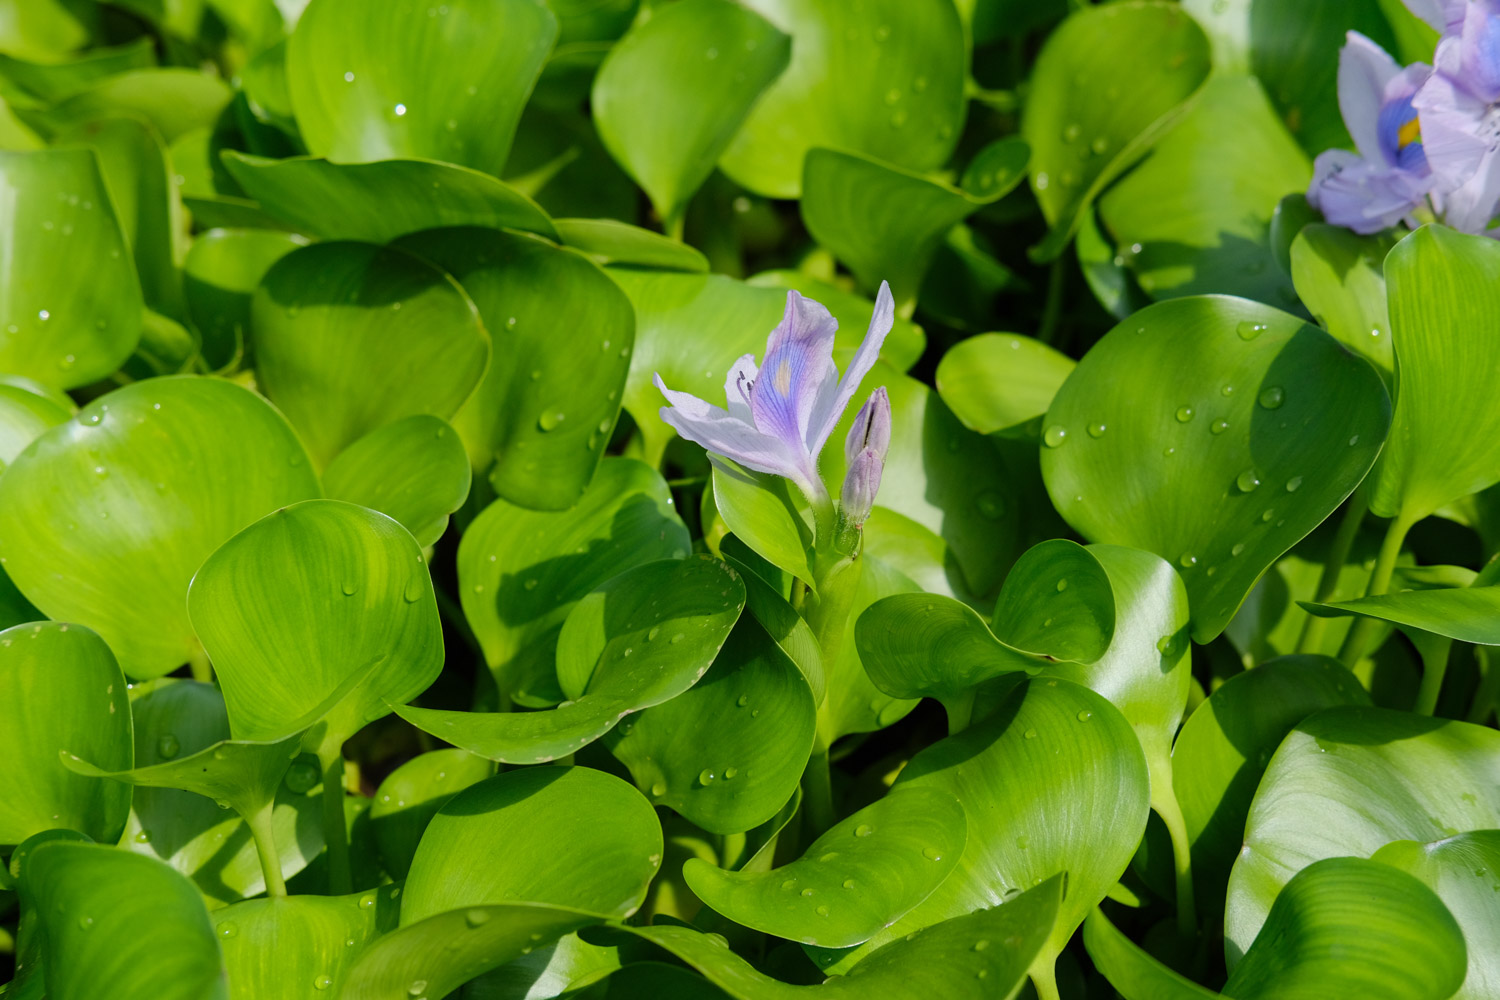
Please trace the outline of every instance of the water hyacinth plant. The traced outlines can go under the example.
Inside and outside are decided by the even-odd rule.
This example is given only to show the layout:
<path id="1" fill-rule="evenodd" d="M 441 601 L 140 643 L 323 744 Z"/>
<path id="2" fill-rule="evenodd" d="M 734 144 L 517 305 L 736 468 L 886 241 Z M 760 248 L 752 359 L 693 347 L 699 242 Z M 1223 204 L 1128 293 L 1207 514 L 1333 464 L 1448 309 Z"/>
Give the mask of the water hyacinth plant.
<path id="1" fill-rule="evenodd" d="M 10 1000 L 544 1000 L 879 998 L 1500 1000 L 1500 401 L 1500 0 L 589 0 L 182 0 L 0 0 L 0 995 Z"/>

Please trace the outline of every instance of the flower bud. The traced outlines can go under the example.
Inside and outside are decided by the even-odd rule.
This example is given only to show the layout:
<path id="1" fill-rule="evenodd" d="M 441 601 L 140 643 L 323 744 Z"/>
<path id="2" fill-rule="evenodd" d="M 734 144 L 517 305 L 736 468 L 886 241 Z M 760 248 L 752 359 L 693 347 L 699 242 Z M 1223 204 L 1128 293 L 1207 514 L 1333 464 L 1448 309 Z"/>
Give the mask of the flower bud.
<path id="1" fill-rule="evenodd" d="M 842 518 L 848 523 L 857 528 L 861 527 L 872 510 L 879 487 L 883 470 L 884 457 L 873 448 L 865 448 L 856 455 L 850 464 L 842 487 L 840 503 Z"/>
<path id="2" fill-rule="evenodd" d="M 882 462 L 888 451 L 891 432 L 891 412 L 887 390 L 882 386 L 873 391 L 857 415 L 846 441 L 846 463 L 852 469 L 857 455 L 866 448 L 874 450 Z"/>

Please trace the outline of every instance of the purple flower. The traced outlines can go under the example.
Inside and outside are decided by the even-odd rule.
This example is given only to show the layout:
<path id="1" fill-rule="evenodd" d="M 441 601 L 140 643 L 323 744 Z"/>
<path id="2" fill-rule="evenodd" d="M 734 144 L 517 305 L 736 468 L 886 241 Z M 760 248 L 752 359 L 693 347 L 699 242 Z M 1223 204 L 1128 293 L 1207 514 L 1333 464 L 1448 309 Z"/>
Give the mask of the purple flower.
<path id="1" fill-rule="evenodd" d="M 763 364 L 758 368 L 753 355 L 742 356 L 730 369 L 726 383 L 727 411 L 686 393 L 670 390 L 657 374 L 654 382 L 671 405 L 660 410 L 661 418 L 685 438 L 701 445 L 712 455 L 723 456 L 751 470 L 782 476 L 792 481 L 816 507 L 830 502 L 817 470 L 818 456 L 861 382 L 875 362 L 894 319 L 893 299 L 886 283 L 882 282 L 867 333 L 841 379 L 831 357 L 837 323 L 824 306 L 789 290 L 784 318 L 769 336 Z"/>
<path id="2" fill-rule="evenodd" d="M 1425 134 L 1412 101 L 1431 73 L 1431 68 L 1419 63 L 1402 69 L 1382 48 L 1361 34 L 1350 31 L 1340 55 L 1338 90 L 1341 113 L 1358 151 L 1328 150 L 1318 156 L 1307 198 L 1330 222 L 1368 235 L 1405 219 L 1424 201 L 1435 183 L 1424 145 Z"/>
<path id="3" fill-rule="evenodd" d="M 857 415 L 846 440 L 847 473 L 841 490 L 840 511 L 845 520 L 857 528 L 862 527 L 871 512 L 880 484 L 891 435 L 891 414 L 889 398 L 885 387 L 878 387 L 870 396 Z"/>
<path id="4" fill-rule="evenodd" d="M 1412 13 L 1439 32 L 1445 34 L 1456 32 L 1462 22 L 1465 10 L 1471 0 L 1405 0 L 1405 4 Z"/>
<path id="5" fill-rule="evenodd" d="M 1433 201 L 1446 223 L 1465 232 L 1485 233 L 1500 201 L 1500 0 L 1450 0 L 1447 23 L 1450 33 L 1440 41 L 1435 54 L 1435 71 L 1412 102 L 1420 115 L 1422 139 L 1439 194 Z"/>

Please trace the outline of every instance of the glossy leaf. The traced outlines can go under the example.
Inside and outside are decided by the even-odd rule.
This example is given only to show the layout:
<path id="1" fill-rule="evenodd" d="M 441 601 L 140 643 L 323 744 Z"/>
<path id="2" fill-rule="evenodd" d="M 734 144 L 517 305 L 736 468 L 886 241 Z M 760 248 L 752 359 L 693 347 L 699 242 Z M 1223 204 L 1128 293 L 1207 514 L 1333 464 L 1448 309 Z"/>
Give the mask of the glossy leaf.
<path id="1" fill-rule="evenodd" d="M 736 182 L 767 197 L 800 197 L 804 155 L 816 145 L 858 152 L 917 171 L 937 168 L 952 152 L 964 119 L 963 82 L 967 62 L 960 20 L 952 4 L 933 0 L 880 0 L 856 11 L 835 0 L 790 3 L 783 0 L 758 0 L 748 5 L 794 41 L 791 63 L 759 101 L 722 158 L 719 165 Z"/>
<path id="2" fill-rule="evenodd" d="M 64 768 L 58 755 L 66 750 L 87 754 L 111 767 L 128 768 L 132 763 L 131 720 L 123 675 L 108 647 L 96 634 L 80 626 L 50 622 L 12 626 L 0 632 L 0 705 L 4 705 L 4 724 L 0 726 L 1 751 L 9 762 L 0 781 L 0 843 L 15 845 L 44 830 L 73 829 L 99 842 L 113 842 L 123 829 L 130 806 L 130 789 L 81 777 Z"/>
<path id="3" fill-rule="evenodd" d="M 1500 249 L 1485 238 L 1465 235 L 1439 225 L 1421 228 L 1390 251 L 1386 264 L 1391 333 L 1400 378 L 1391 432 L 1370 501 L 1372 512 L 1410 524 L 1456 499 L 1472 494 L 1500 480 L 1500 412 L 1485 380 L 1475 377 L 1500 362 L 1494 340 L 1480 335 L 1482 319 L 1500 304 Z"/>
<path id="4" fill-rule="evenodd" d="M 13 375 L 7 379 L 0 377 L 0 472 L 45 431 L 68 420 L 75 409 L 70 399 L 37 383 Z"/>
<path id="5" fill-rule="evenodd" d="M 706 831 L 726 834 L 741 833 L 773 817 L 797 788 L 813 745 L 817 707 L 804 675 L 757 622 L 741 619 L 701 680 L 690 689 L 627 720 L 604 737 L 609 750 L 627 767 L 638 788 L 656 804 L 666 805 Z"/>
<path id="6" fill-rule="evenodd" d="M 461 507 L 469 492 L 471 472 L 461 441 L 449 425 L 435 416 L 416 414 L 378 428 L 348 446 L 330 463 L 323 476 L 324 491 L 330 497 L 383 512 L 410 530 L 420 547 L 434 544 L 447 527 L 449 514 Z"/>
<path id="7" fill-rule="evenodd" d="M 1060 390 L 1046 418 L 1041 470 L 1058 512 L 1087 538 L 1151 550 L 1179 568 L 1192 603 L 1194 639 L 1203 642 L 1220 633 L 1266 566 L 1328 516 L 1361 480 L 1378 454 L 1389 419 L 1389 404 L 1375 371 L 1327 335 L 1287 314 L 1243 300 L 1207 296 L 1158 303 L 1116 327 L 1091 350 Z"/>
<path id="8" fill-rule="evenodd" d="M 405 720 L 427 732 L 488 759 L 519 764 L 541 763 L 564 757 L 606 733 L 629 714 L 671 700 L 693 686 L 709 668 L 744 606 L 744 588 L 731 568 L 704 556 L 645 563 L 621 573 L 578 601 L 564 621 L 557 639 L 557 678 L 573 699 L 545 712 L 466 713 L 408 706 L 395 709 Z"/>
<path id="9" fill-rule="evenodd" d="M 183 290 L 188 317 L 201 335 L 203 356 L 211 367 L 220 368 L 231 363 L 245 352 L 250 335 L 252 295 L 267 270 L 289 252 L 307 244 L 307 240 L 293 234 L 257 229 L 213 229 L 196 237 L 183 262 Z"/>
<path id="10" fill-rule="evenodd" d="M 499 689 L 526 705 L 551 705 L 564 699 L 554 672 L 557 634 L 573 603 L 618 573 L 655 560 L 685 556 L 692 546 L 686 530 L 672 509 L 671 494 L 659 474 L 638 462 L 621 458 L 604 458 L 589 489 L 575 506 L 561 513 L 526 509 L 497 499 L 472 522 L 461 540 L 458 555 L 459 592 L 466 618 L 474 630 Z"/>
<path id="11" fill-rule="evenodd" d="M 101 984 L 107 984 L 111 997 L 120 1000 L 227 1000 L 229 995 L 212 923 L 192 882 L 158 861 L 100 845 L 73 843 L 51 843 L 37 847 L 29 857 L 22 888 L 40 918 L 47 945 L 44 956 L 46 995 L 57 1000 L 84 1000 L 96 997 Z"/>
<path id="12" fill-rule="evenodd" d="M 230 87 L 220 78 L 185 67 L 162 67 L 136 70 L 108 77 L 88 89 L 75 94 L 35 117 L 48 131 L 60 131 L 83 122 L 106 116 L 118 115 L 140 119 L 151 125 L 169 145 L 186 133 L 211 126 L 232 98 Z"/>
<path id="13" fill-rule="evenodd" d="M 471 302 L 451 278 L 407 252 L 365 244 L 334 242 L 303 247 L 281 258 L 264 276 L 251 305 L 258 383 L 298 430 L 318 466 L 325 467 L 341 450 L 371 431 L 407 415 L 429 413 L 446 419 L 455 413 L 482 377 L 489 355 L 489 341 Z"/>
<path id="14" fill-rule="evenodd" d="M 728 0 L 685 0 L 636 25 L 610 50 L 594 79 L 590 105 L 601 139 L 614 157 L 646 191 L 659 216 L 670 226 L 678 223 L 689 199 L 705 180 L 766 87 L 788 66 L 793 40 L 755 12 Z"/>
<path id="15" fill-rule="evenodd" d="M 1083 941 L 1095 967 L 1123 1000 L 1220 1000 L 1221 994 L 1198 985 L 1160 962 L 1114 927 L 1099 908 L 1088 915 L 1083 926 Z"/>
<path id="16" fill-rule="evenodd" d="M 1045 240 L 1032 251 L 1039 259 L 1050 260 L 1059 255 L 1070 240 L 1081 216 L 1099 192 L 1131 166 L 1174 125 L 1186 108 L 1184 103 L 1205 80 L 1209 69 L 1209 41 L 1200 28 L 1174 4 L 1135 0 L 1078 11 L 1051 34 L 1035 65 L 1021 133 L 1031 148 L 1031 184 L 1051 229 Z"/>
<path id="17" fill-rule="evenodd" d="M 708 260 L 697 249 L 654 232 L 611 219 L 555 219 L 553 223 L 562 243 L 580 251 L 600 265 L 621 264 L 691 272 L 709 271 Z"/>
<path id="18" fill-rule="evenodd" d="M 902 787 L 843 820 L 812 843 L 797 861 L 763 872 L 726 872 L 698 859 L 689 859 L 683 870 L 689 886 L 706 904 L 735 922 L 775 936 L 814 945 L 845 947 L 859 944 L 925 899 L 954 870 L 968 833 L 964 810 L 949 794 L 933 789 Z"/>
<path id="19" fill-rule="evenodd" d="M 493 775 L 493 763 L 462 750 L 448 748 L 427 752 L 405 762 L 381 782 L 370 808 L 371 825 L 383 866 L 396 877 L 405 878 L 423 833 L 436 812 L 458 792 Z"/>
<path id="20" fill-rule="evenodd" d="M 0 289 L 0 368 L 57 389 L 81 386 L 110 374 L 130 355 L 139 340 L 142 303 L 140 286 L 130 261 L 129 251 L 93 153 L 75 149 L 28 152 L 0 152 L 0 188 L 8 205 L 6 225 L 14 240 L 7 247 Z M 80 258 L 91 261 L 87 269 L 74 266 Z"/>
<path id="21" fill-rule="evenodd" d="M 486 374 L 454 420 L 476 470 L 486 471 L 497 494 L 529 508 L 564 509 L 577 502 L 589 485 L 617 419 L 636 329 L 629 301 L 597 266 L 580 254 L 525 235 L 470 228 L 427 233 L 402 240 L 402 246 L 441 267 L 465 288 L 495 344 Z"/>
<path id="22" fill-rule="evenodd" d="M 1500 645 L 1500 586 L 1485 586 L 1468 588 L 1415 589 L 1330 604 L 1302 603 L 1303 607 L 1313 614 L 1325 617 L 1353 616 L 1371 618 L 1467 642 L 1485 645 Z"/>
<path id="23" fill-rule="evenodd" d="M 937 368 L 935 382 L 940 397 L 966 427 L 982 434 L 1004 432 L 1008 435 L 1034 435 L 1040 432 L 1040 420 L 1051 404 L 1056 392 L 1077 364 L 1072 359 L 1045 344 L 1028 337 L 1008 334 L 982 334 L 962 340 L 945 354 Z"/>
<path id="24" fill-rule="evenodd" d="M 446 161 L 498 175 L 505 163 L 522 108 L 557 34 L 557 20 L 546 5 L 529 0 L 505 0 L 501 3 L 452 0 L 430 16 L 421 5 L 388 6 L 372 11 L 358 0 L 315 0 L 303 15 L 289 41 L 286 55 L 288 91 L 301 133 L 312 153 L 346 163 L 412 158 Z"/>
<path id="25" fill-rule="evenodd" d="M 1226 952 L 1232 962 L 1249 947 L 1277 896 L 1295 873 L 1321 858 L 1346 856 L 1367 857 L 1395 839 L 1429 842 L 1471 830 L 1500 828 L 1500 805 L 1484 791 L 1500 781 L 1500 733 L 1479 726 L 1374 708 L 1344 707 L 1324 710 L 1303 721 L 1282 742 L 1261 782 L 1246 823 L 1242 850 L 1231 875 L 1225 926 Z"/>
<path id="26" fill-rule="evenodd" d="M 407 531 L 386 515 L 339 501 L 317 499 L 279 510 L 244 530 L 216 551 L 197 573 L 187 597 L 189 615 L 218 672 L 235 738 L 269 742 L 324 718 L 306 742 L 322 756 L 332 753 L 361 727 L 423 691 L 438 676 L 443 660 L 442 636 L 430 577 L 419 547 Z"/>
<path id="27" fill-rule="evenodd" d="M 71 421 L 47 432 L 7 469 L 0 486 L 0 558 L 21 592 L 53 619 L 78 621 L 98 632 L 111 646 L 128 677 L 159 676 L 185 663 L 200 648 L 187 616 L 185 597 L 189 582 L 206 557 L 234 533 L 275 508 L 317 495 L 318 488 L 301 445 L 283 417 L 258 395 L 223 381 L 185 376 L 140 381 L 93 400 Z"/>
<path id="28" fill-rule="evenodd" d="M 507 772 L 470 787 L 448 802 L 433 818 L 413 860 L 400 912 L 403 929 L 440 913 L 468 907 L 530 902 L 580 910 L 604 917 L 625 917 L 637 910 L 662 860 L 662 830 L 650 805 L 633 787 L 613 776 L 587 768 L 554 766 Z"/>
<path id="29" fill-rule="evenodd" d="M 808 557 L 813 533 L 797 506 L 800 494 L 785 481 L 767 474 L 751 472 L 720 458 L 715 463 L 712 473 L 713 496 L 715 507 L 729 529 L 757 554 L 772 565 L 795 578 L 811 584 L 815 581 Z"/>
<path id="30" fill-rule="evenodd" d="M 444 226 L 477 225 L 533 231 L 551 237 L 557 235 L 545 213 L 531 199 L 486 174 L 452 164 L 409 159 L 364 163 L 337 163 L 318 158 L 269 159 L 226 151 L 223 162 L 234 178 L 270 215 L 309 235 L 329 239 L 353 239 L 382 244 L 406 234 Z"/>
<path id="31" fill-rule="evenodd" d="M 222 953 L 232 1000 L 304 1000 L 326 990 L 334 997 L 353 964 L 371 943 L 396 927 L 399 904 L 389 890 L 337 897 L 299 896 L 248 900 L 214 911 L 213 918 Z"/>
<path id="32" fill-rule="evenodd" d="M 1291 245 L 1291 273 L 1299 297 L 1318 322 L 1342 343 L 1371 361 L 1390 385 L 1394 364 L 1382 263 L 1394 242 L 1389 235 L 1360 236 L 1340 227 L 1317 223 L 1304 227 Z"/>

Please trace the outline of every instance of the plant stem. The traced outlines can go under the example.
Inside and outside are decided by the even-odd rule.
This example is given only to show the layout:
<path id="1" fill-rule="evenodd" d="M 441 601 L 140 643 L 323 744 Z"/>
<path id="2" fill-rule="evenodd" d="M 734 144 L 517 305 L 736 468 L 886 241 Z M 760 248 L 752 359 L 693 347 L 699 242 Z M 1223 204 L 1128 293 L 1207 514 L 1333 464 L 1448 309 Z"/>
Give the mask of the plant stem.
<path id="1" fill-rule="evenodd" d="M 1061 314 L 1063 294 L 1065 283 L 1065 257 L 1059 256 L 1051 265 L 1044 308 L 1037 339 L 1049 346 L 1056 347 L 1057 329 Z"/>
<path id="2" fill-rule="evenodd" d="M 1476 690 L 1466 721 L 1481 725 L 1486 723 L 1495 703 L 1497 693 L 1500 693 L 1500 664 L 1495 663 L 1487 647 L 1475 647 L 1474 653 L 1480 670 L 1480 681 Z"/>
<path id="3" fill-rule="evenodd" d="M 213 672 L 210 659 L 205 649 L 195 641 L 193 649 L 189 656 L 188 664 L 194 680 L 201 683 L 213 683 Z"/>
<path id="4" fill-rule="evenodd" d="M 1167 827 L 1173 848 L 1177 904 L 1177 922 L 1180 933 L 1190 939 L 1196 932 L 1197 926 L 1190 843 L 1180 806 L 1168 782 L 1159 797 L 1154 795 L 1152 805 Z"/>
<path id="5" fill-rule="evenodd" d="M 1424 642 L 1419 645 L 1423 666 L 1423 672 L 1413 711 L 1421 715 L 1430 716 L 1434 714 L 1450 657 L 1452 640 L 1446 638 L 1436 642 Z"/>
<path id="6" fill-rule="evenodd" d="M 330 895 L 344 895 L 352 892 L 352 880 L 344 805 L 344 761 L 340 747 L 335 747 L 328 760 L 320 761 L 323 769 L 322 817 L 328 856 L 328 886 Z"/>
<path id="7" fill-rule="evenodd" d="M 268 802 L 258 813 L 244 817 L 256 846 L 263 873 L 267 894 L 271 897 L 285 897 L 287 893 L 285 882 L 282 874 L 278 850 L 275 842 L 273 818 L 274 802 Z"/>
<path id="8" fill-rule="evenodd" d="M 1060 1000 L 1060 994 L 1056 983 L 1055 962 L 1055 955 L 1048 959 L 1040 955 L 1028 971 L 1037 994 L 1039 1000 Z"/>
<path id="9" fill-rule="evenodd" d="M 1365 596 L 1378 596 L 1386 593 L 1404 540 L 1413 523 L 1405 514 L 1398 514 L 1390 523 L 1380 549 L 1372 575 Z M 1339 656 L 1347 668 L 1353 670 L 1363 656 L 1370 641 L 1383 623 L 1378 619 L 1362 618 L 1351 627 Z"/>
<path id="10" fill-rule="evenodd" d="M 806 582 L 800 579 L 794 579 L 790 597 L 790 604 L 792 608 L 800 614 L 804 607 L 808 591 Z"/>
<path id="11" fill-rule="evenodd" d="M 810 835 L 814 839 L 833 826 L 836 820 L 831 784 L 831 774 L 827 747 L 816 747 L 810 757 L 802 779 L 804 813 Z"/>
<path id="12" fill-rule="evenodd" d="M 1336 593 L 1341 574 L 1354 540 L 1368 510 L 1368 493 L 1363 484 L 1350 498 L 1324 564 L 1314 599 L 1318 603 L 1325 602 Z M 1299 653 L 1318 652 L 1330 620 L 1308 612 L 1297 647 Z"/>

